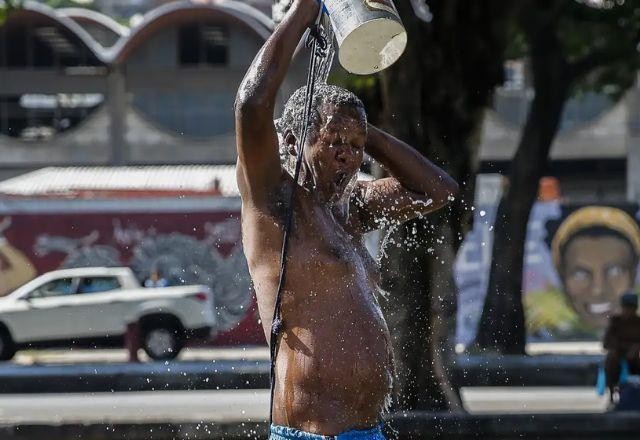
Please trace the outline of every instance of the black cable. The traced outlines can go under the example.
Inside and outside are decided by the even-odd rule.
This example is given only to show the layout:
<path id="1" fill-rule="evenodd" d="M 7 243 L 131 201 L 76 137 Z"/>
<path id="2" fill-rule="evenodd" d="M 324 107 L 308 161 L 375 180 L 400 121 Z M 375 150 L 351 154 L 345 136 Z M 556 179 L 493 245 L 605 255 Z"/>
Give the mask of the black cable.
<path id="1" fill-rule="evenodd" d="M 305 101 L 305 107 L 303 117 L 301 135 L 296 161 L 296 165 L 285 219 L 280 266 L 280 273 L 276 296 L 270 336 L 270 413 L 269 420 L 271 425 L 273 421 L 273 414 L 277 353 L 280 339 L 279 337 L 283 329 L 283 324 L 281 313 L 282 292 L 286 276 L 286 261 L 290 234 L 293 222 L 293 214 L 296 190 L 299 178 L 310 120 L 316 81 L 316 67 L 318 59 L 326 57 L 326 51 L 328 43 L 322 32 L 322 28 L 319 23 L 324 9 L 324 0 L 321 1 L 321 10 L 318 21 L 310 30 L 306 43 L 311 49 L 310 63 L 308 68 Z"/>

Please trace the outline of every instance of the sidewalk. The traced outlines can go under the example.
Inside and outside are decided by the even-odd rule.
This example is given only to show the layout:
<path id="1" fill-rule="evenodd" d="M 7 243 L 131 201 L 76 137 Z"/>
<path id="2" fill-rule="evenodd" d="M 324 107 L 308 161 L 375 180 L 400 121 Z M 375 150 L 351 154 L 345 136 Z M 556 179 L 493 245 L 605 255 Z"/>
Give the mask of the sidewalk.
<path id="1" fill-rule="evenodd" d="M 19 365 L 51 364 L 124 363 L 128 362 L 128 352 L 124 349 L 52 349 L 50 350 L 27 350 L 18 352 L 12 362 Z M 186 347 L 180 354 L 177 360 L 184 361 L 238 360 L 247 361 L 269 360 L 269 352 L 267 347 L 236 347 L 214 348 L 194 348 Z M 139 350 L 139 357 L 142 362 L 150 362 L 143 350 Z"/>
<path id="2" fill-rule="evenodd" d="M 264 422 L 268 417 L 269 390 L 265 389 L 248 389 L 244 390 L 209 390 L 103 393 L 22 394 L 0 395 L 0 424 L 84 424 L 107 423 L 117 424 L 130 423 L 184 423 L 189 422 L 218 423 Z M 471 414 L 508 414 L 601 413 L 606 410 L 607 399 L 597 396 L 593 389 L 572 387 L 544 388 L 531 387 L 523 388 L 484 388 L 462 389 L 462 395 L 465 408 Z"/>

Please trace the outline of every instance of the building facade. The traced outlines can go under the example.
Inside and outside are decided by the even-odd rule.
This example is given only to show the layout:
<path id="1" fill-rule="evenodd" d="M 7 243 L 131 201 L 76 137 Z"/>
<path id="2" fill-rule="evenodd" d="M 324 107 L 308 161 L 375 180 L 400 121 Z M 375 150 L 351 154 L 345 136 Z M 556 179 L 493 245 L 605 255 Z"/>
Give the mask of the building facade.
<path id="1" fill-rule="evenodd" d="M 620 99 L 614 100 L 601 93 L 587 93 L 571 97 L 566 103 L 559 129 L 550 153 L 551 164 L 546 174 L 558 178 L 564 200 L 574 203 L 591 203 L 596 202 L 619 203 L 628 200 L 637 200 L 640 193 L 640 181 L 637 177 L 640 164 L 634 166 L 633 156 L 640 156 L 637 132 L 640 115 L 639 82 Z M 480 143 L 481 173 L 506 173 L 510 162 L 516 151 L 534 91 L 525 61 L 511 61 L 506 64 L 506 82 L 496 90 L 493 108 L 486 112 Z"/>
<path id="2" fill-rule="evenodd" d="M 233 105 L 236 91 L 253 58 L 274 27 L 270 18 L 256 8 L 240 2 L 228 1 L 177 1 L 158 6 L 146 13 L 135 27 L 127 29 L 101 13 L 78 8 L 54 10 L 34 2 L 26 2 L 24 8 L 12 14 L 0 29 L 0 132 L 0 179 L 49 165 L 98 165 L 226 163 L 236 162 Z M 282 95 L 286 95 L 303 83 L 304 67 L 301 58 L 286 80 Z"/>

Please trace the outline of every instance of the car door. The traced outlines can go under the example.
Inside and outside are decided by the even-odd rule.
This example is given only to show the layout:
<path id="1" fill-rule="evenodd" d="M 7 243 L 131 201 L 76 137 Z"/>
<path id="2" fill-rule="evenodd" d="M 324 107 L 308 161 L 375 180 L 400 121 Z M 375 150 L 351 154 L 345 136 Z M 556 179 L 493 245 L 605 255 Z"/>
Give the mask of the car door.
<path id="1" fill-rule="evenodd" d="M 51 280 L 36 288 L 25 296 L 25 307 L 14 321 L 13 330 L 15 342 L 34 342 L 57 341 L 69 339 L 74 336 L 72 323 L 73 317 L 72 299 L 76 293 L 79 280 L 73 277 L 67 277 Z"/>
<path id="2" fill-rule="evenodd" d="M 122 297 L 123 293 L 118 277 L 113 276 L 89 276 L 80 278 L 78 285 L 77 293 L 72 300 L 74 308 L 74 324 L 81 333 L 89 337 L 101 338 L 122 335 L 124 331 L 125 304 Z"/>

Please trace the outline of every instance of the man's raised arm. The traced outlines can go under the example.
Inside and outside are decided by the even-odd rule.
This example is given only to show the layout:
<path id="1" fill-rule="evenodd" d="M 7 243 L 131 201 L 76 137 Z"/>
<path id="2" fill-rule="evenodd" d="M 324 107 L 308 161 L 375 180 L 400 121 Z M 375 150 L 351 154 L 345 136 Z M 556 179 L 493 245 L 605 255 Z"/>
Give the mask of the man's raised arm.
<path id="1" fill-rule="evenodd" d="M 458 191 L 458 185 L 448 174 L 431 162 L 410 146 L 377 128 L 369 124 L 365 151 L 385 168 L 391 176 L 371 182 L 360 182 L 355 195 L 355 206 L 359 214 L 359 225 L 363 232 L 379 229 L 389 223 L 403 222 L 438 209 L 445 205 Z"/>
<path id="2" fill-rule="evenodd" d="M 294 0 L 292 7 L 257 55 L 245 76 L 239 88 L 235 104 L 236 138 L 238 155 L 237 178 L 243 199 L 259 204 L 266 202 L 277 188 L 281 177 L 281 169 L 278 148 L 278 140 L 273 121 L 276 96 L 285 76 L 297 45 L 305 31 L 314 21 L 319 11 L 317 0 Z"/>

